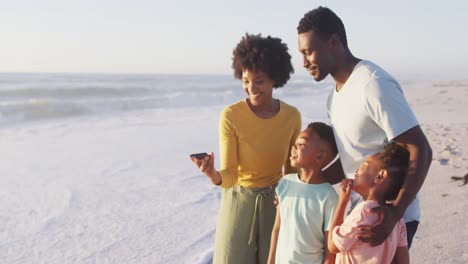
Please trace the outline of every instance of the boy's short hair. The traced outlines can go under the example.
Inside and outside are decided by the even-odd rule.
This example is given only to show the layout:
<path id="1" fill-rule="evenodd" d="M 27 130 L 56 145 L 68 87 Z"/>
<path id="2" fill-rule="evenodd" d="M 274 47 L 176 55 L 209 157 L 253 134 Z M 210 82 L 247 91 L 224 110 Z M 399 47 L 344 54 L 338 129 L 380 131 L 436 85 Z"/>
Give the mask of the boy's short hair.
<path id="1" fill-rule="evenodd" d="M 320 122 L 312 122 L 306 127 L 317 133 L 320 138 L 326 142 L 329 146 L 333 156 L 336 156 L 338 153 L 337 146 L 333 132 L 333 131 L 332 127 L 324 123 Z"/>
<path id="2" fill-rule="evenodd" d="M 312 30 L 320 36 L 325 39 L 329 39 L 332 34 L 337 34 L 344 47 L 348 47 L 346 33 L 344 25 L 342 21 L 333 11 L 326 7 L 319 6 L 318 8 L 312 10 L 305 14 L 303 18 L 301 19 L 297 28 L 299 34 L 301 34 Z"/>
<path id="3" fill-rule="evenodd" d="M 276 38 L 269 36 L 263 38 L 261 34 L 253 35 L 246 33 L 246 34 L 237 45 L 233 51 L 232 68 L 234 71 L 234 77 L 241 80 L 243 71 L 247 70 L 255 72 L 261 71 L 266 73 L 270 79 L 274 81 L 273 88 L 278 88 L 284 86 L 290 78 L 291 74 L 295 72 L 291 62 L 291 55 L 289 54 L 287 44 L 282 42 L 281 38 Z"/>
<path id="4" fill-rule="evenodd" d="M 386 191 L 384 195 L 385 201 L 394 200 L 398 197 L 399 192 L 402 187 L 406 177 L 409 165 L 409 159 L 410 155 L 408 150 L 404 147 L 394 142 L 392 142 L 384 147 L 384 152 L 377 153 L 375 157 L 383 163 L 384 169 L 386 169 L 388 174 L 388 178 L 390 181 L 390 187 Z"/>

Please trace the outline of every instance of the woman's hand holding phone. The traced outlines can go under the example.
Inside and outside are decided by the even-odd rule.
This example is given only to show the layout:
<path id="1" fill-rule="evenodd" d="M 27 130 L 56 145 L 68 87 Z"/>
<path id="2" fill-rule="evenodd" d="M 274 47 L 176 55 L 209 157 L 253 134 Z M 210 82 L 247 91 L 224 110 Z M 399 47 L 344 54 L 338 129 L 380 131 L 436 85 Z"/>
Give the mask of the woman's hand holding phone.
<path id="1" fill-rule="evenodd" d="M 198 166 L 201 171 L 209 177 L 212 183 L 216 185 L 220 185 L 222 183 L 222 179 L 220 174 L 219 173 L 214 167 L 214 154 L 215 153 L 212 152 L 208 153 L 199 153 L 190 155 L 191 160 Z"/>

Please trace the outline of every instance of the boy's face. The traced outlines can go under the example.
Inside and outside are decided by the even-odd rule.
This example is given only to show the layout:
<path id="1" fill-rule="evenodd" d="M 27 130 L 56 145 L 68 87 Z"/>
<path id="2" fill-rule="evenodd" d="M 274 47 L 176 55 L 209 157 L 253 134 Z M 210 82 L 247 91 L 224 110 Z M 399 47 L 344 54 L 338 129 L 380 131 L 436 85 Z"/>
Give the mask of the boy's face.
<path id="1" fill-rule="evenodd" d="M 295 143 L 292 148 L 290 160 L 293 167 L 304 168 L 309 167 L 312 165 L 317 164 L 320 160 L 321 151 L 320 144 L 320 137 L 314 131 L 309 128 L 307 128 L 300 133 L 297 138 Z"/>
<path id="2" fill-rule="evenodd" d="M 361 195 L 368 192 L 370 188 L 375 186 L 375 179 L 378 175 L 381 170 L 382 166 L 381 162 L 373 156 L 368 157 L 355 172 L 355 177 L 354 182 L 353 189 Z"/>

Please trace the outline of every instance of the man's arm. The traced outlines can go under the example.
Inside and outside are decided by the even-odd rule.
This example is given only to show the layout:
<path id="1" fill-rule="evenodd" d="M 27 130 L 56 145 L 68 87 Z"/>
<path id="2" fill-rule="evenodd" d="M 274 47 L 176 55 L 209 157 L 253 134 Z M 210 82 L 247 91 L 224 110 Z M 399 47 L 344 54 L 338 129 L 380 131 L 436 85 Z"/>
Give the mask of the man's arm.
<path id="1" fill-rule="evenodd" d="M 410 159 L 408 171 L 406 178 L 397 198 L 394 203 L 394 207 L 398 210 L 399 215 L 402 217 L 407 208 L 415 198 L 417 193 L 418 193 L 424 182 L 432 160 L 432 150 L 427 139 L 419 126 L 416 126 L 396 137 L 394 141 L 406 147 L 410 154 Z"/>
<path id="2" fill-rule="evenodd" d="M 340 159 L 341 158 L 338 158 L 329 166 L 324 170 L 322 172 L 322 177 L 324 177 L 327 181 L 328 182 L 333 185 L 340 182 L 344 179 L 345 179 L 345 175 L 343 169 Z"/>
<path id="3" fill-rule="evenodd" d="M 415 198 L 422 185 L 423 184 L 432 161 L 432 150 L 420 126 L 415 126 L 395 138 L 394 141 L 406 147 L 410 154 L 410 159 L 408 171 L 405 181 L 399 193 L 397 198 L 392 206 L 382 206 L 371 209 L 372 211 L 379 214 L 380 221 L 375 226 L 362 226 L 357 228 L 357 237 L 364 242 L 370 242 L 373 246 L 381 244 L 386 239 L 393 229 L 395 225 L 404 214 L 407 208 Z"/>
<path id="4" fill-rule="evenodd" d="M 277 209 L 275 221 L 272 231 L 271 238 L 270 248 L 268 260 L 268 264 L 275 264 L 276 252 L 278 238 L 280 227 L 281 222 L 280 215 L 280 209 L 278 205 L 277 208 Z"/>

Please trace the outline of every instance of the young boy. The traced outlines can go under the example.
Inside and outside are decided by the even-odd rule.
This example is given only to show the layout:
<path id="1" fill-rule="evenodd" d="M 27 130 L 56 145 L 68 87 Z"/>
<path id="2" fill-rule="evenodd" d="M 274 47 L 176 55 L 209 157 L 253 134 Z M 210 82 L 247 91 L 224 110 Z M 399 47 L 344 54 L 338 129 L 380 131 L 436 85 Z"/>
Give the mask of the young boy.
<path id="1" fill-rule="evenodd" d="M 328 248 L 330 252 L 336 253 L 336 263 L 409 263 L 409 256 L 407 242 L 406 228 L 403 218 L 398 222 L 389 236 L 382 244 L 374 247 L 367 243 L 360 242 L 356 237 L 357 233 L 356 227 L 363 225 L 374 225 L 379 221 L 378 215 L 370 212 L 370 208 L 385 205 L 396 198 L 404 182 L 408 167 L 409 159 L 409 153 L 407 149 L 395 143 L 386 146 L 384 151 L 368 157 L 355 172 L 355 180 L 349 179 L 343 180 L 340 187 L 338 205 L 330 229 L 328 240 Z M 366 200 L 356 206 L 343 222 L 344 215 L 346 206 L 349 200 L 352 188 Z"/>
<path id="2" fill-rule="evenodd" d="M 279 181 L 276 191 L 279 202 L 277 208 L 276 218 L 272 233 L 268 264 L 295 263 L 334 263 L 335 255 L 329 254 L 326 245 L 328 229 L 338 200 L 338 195 L 331 185 L 321 177 L 321 170 L 338 154 L 332 128 L 325 124 L 317 122 L 309 124 L 307 128 L 301 132 L 292 148 L 290 160 L 292 167 L 301 168 L 300 174 L 287 174 Z"/>

